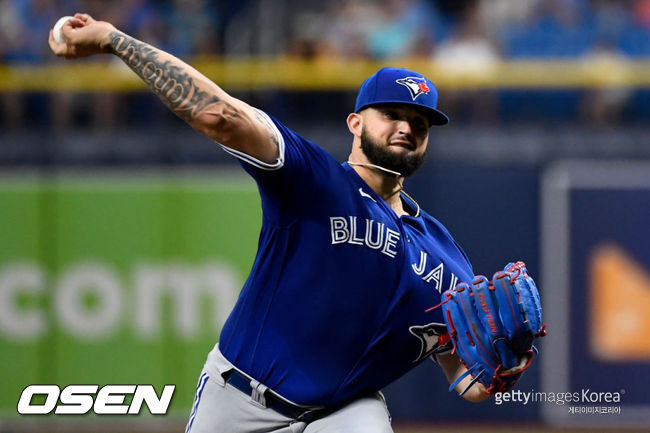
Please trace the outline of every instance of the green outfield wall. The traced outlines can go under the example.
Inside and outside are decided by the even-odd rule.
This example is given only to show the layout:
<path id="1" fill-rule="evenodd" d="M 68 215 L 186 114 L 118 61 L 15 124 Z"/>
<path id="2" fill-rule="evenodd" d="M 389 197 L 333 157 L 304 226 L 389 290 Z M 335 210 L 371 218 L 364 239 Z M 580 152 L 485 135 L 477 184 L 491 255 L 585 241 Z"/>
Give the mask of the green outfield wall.
<path id="1" fill-rule="evenodd" d="M 5 419 L 17 416 L 16 407 L 21 391 L 30 384 L 154 384 L 160 393 L 164 384 L 178 385 L 170 408 L 170 415 L 185 417 L 191 405 L 197 379 L 207 354 L 217 340 L 218 334 L 252 265 L 261 221 L 259 198 L 253 181 L 244 176 L 159 174 L 137 176 L 112 173 L 102 174 L 11 176 L 0 177 L 0 384 L 0 412 Z"/>

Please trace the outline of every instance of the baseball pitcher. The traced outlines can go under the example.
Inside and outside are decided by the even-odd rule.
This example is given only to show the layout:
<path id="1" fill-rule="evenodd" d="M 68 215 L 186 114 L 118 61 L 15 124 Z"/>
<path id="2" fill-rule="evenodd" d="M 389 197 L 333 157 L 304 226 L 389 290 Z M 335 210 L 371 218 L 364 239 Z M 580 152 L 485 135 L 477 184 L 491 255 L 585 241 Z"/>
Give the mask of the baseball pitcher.
<path id="1" fill-rule="evenodd" d="M 510 263 L 490 280 L 474 274 L 467 256 L 440 222 L 428 214 L 402 189 L 403 180 L 417 170 L 425 157 L 431 127 L 448 123 L 448 117 L 437 109 L 438 91 L 432 82 L 419 73 L 399 68 L 381 68 L 361 85 L 353 112 L 346 119 L 353 140 L 348 160 L 342 164 L 314 143 L 298 135 L 275 118 L 231 96 L 186 63 L 85 14 L 77 14 L 61 28 L 63 43 L 56 42 L 50 32 L 49 45 L 56 55 L 72 59 L 106 52 L 122 59 L 172 111 L 239 160 L 243 168 L 257 182 L 264 214 L 257 254 L 249 276 L 213 350 L 209 354 L 200 377 L 186 433 L 227 432 L 392 432 L 389 412 L 380 390 L 428 358 L 439 364 L 452 387 L 467 400 L 478 402 L 497 392 L 511 389 L 534 358 L 533 340 L 544 333 L 538 292 L 523 263 Z"/>

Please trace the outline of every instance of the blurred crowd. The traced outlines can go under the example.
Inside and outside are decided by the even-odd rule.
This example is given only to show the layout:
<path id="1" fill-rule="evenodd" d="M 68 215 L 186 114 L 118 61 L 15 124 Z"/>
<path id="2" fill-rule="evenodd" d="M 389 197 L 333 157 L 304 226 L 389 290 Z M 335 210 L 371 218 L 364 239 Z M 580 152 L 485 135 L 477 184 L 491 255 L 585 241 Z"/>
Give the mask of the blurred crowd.
<path id="1" fill-rule="evenodd" d="M 59 17 L 85 11 L 98 19 L 110 21 L 124 31 L 165 49 L 180 53 L 193 52 L 219 53 L 218 41 L 213 37 L 217 32 L 220 16 L 214 2 L 198 0 L 174 0 L 164 1 L 142 0 L 122 0 L 112 1 L 90 0 L 0 0 L 0 57 L 4 62 L 27 63 L 35 63 L 52 61 L 53 57 L 47 44 L 47 34 Z"/>
<path id="2" fill-rule="evenodd" d="M 45 64 L 60 61 L 50 54 L 46 34 L 61 15 L 82 11 L 111 22 L 125 32 L 185 59 L 200 55 L 241 56 L 291 56 L 301 58 L 336 56 L 344 58 L 368 58 L 381 61 L 415 58 L 479 68 L 504 59 L 537 58 L 586 58 L 590 56 L 613 58 L 650 58 L 650 0 L 244 0 L 0 0 L 0 65 Z M 97 95 L 98 100 L 80 109 L 74 95 L 60 95 L 49 114 L 54 117 L 52 124 L 66 127 L 74 121 L 74 111 L 90 112 L 91 124 L 111 127 L 119 115 L 125 96 Z M 624 88 L 586 95 L 585 105 L 590 112 L 586 116 L 603 120 L 612 118 L 612 108 L 619 111 L 630 95 Z M 0 125 L 11 127 L 23 124 L 29 101 L 19 92 L 0 93 Z M 487 94 L 480 98 L 472 98 L 470 111 L 488 119 L 497 112 L 481 105 L 495 105 L 494 95 Z"/>
<path id="3" fill-rule="evenodd" d="M 650 56 L 650 0 L 317 0 L 164 0 L 160 1 L 146 0 L 0 0 L 0 58 L 4 62 L 46 62 L 52 59 L 43 38 L 59 16 L 77 11 L 85 11 L 100 19 L 108 20 L 128 33 L 180 56 L 191 54 L 250 55 L 288 54 L 303 56 L 326 55 L 388 59 L 418 56 L 444 60 L 460 57 L 482 60 L 529 57 L 574 57 L 605 49 L 630 57 Z"/>
<path id="4" fill-rule="evenodd" d="M 494 0 L 448 1 L 404 0 L 369 1 L 329 0 L 327 9 L 301 13 L 310 16 L 312 20 L 299 16 L 294 20 L 291 44 L 298 47 L 312 45 L 314 51 L 346 56 L 367 56 L 381 59 L 414 56 L 423 56 L 445 61 L 455 59 L 486 61 L 498 58 L 560 58 L 583 56 L 606 48 L 626 56 L 650 56 L 650 0 Z"/>

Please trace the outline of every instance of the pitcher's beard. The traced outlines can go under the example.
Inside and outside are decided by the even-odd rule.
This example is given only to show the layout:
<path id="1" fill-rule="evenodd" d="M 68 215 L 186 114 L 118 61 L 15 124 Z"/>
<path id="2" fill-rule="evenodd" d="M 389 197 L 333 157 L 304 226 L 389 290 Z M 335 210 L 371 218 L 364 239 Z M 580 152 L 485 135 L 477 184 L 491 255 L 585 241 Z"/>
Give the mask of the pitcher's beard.
<path id="1" fill-rule="evenodd" d="M 413 152 L 405 153 L 399 153 L 393 152 L 386 146 L 380 144 L 371 137 L 364 128 L 361 134 L 361 148 L 370 163 L 374 164 L 387 169 L 398 172 L 405 177 L 412 175 L 423 163 L 426 156 L 426 151 L 420 155 Z"/>

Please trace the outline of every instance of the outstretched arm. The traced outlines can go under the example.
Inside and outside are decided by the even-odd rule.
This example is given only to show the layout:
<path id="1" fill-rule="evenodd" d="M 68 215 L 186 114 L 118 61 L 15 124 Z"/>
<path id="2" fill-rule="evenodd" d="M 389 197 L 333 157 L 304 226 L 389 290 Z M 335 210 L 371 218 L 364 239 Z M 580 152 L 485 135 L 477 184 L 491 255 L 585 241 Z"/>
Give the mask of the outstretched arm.
<path id="1" fill-rule="evenodd" d="M 245 153 L 266 163 L 274 163 L 279 155 L 277 139 L 270 124 L 258 111 L 244 102 L 233 97 L 192 67 L 179 59 L 144 42 L 138 40 L 118 30 L 111 23 L 95 20 L 87 14 L 77 14 L 60 29 L 64 40 L 62 44 L 55 41 L 50 30 L 49 42 L 51 49 L 56 55 L 72 59 L 102 53 L 111 53 L 122 59 L 129 68 L 143 80 L 168 108 L 200 132 L 226 146 Z"/>

